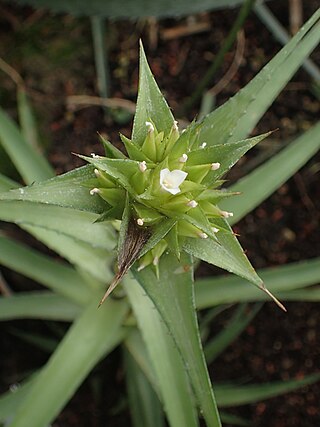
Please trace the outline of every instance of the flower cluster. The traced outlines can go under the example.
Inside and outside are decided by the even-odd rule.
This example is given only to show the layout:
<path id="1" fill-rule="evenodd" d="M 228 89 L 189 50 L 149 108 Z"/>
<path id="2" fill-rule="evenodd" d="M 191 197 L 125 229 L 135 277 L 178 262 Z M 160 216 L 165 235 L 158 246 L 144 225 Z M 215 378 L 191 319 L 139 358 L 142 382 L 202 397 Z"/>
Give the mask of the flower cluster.
<path id="1" fill-rule="evenodd" d="M 151 264 L 157 268 L 160 257 L 165 251 L 170 250 L 179 258 L 184 238 L 216 239 L 216 232 L 231 232 L 221 220 L 232 216 L 231 212 L 221 211 L 217 204 L 220 200 L 234 193 L 216 189 L 222 184 L 220 177 L 226 172 L 220 152 L 198 140 L 199 126 L 193 123 L 184 131 L 179 132 L 177 122 L 173 121 L 171 128 L 167 134 L 157 128 L 150 118 L 146 123 L 146 137 L 141 145 L 134 144 L 131 140 L 121 134 L 121 138 L 127 152 L 127 157 L 113 147 L 108 141 L 104 141 L 108 157 L 94 156 L 86 159 L 95 165 L 94 178 L 88 184 L 92 196 L 100 196 L 107 204 L 103 220 L 122 219 L 127 195 L 130 199 L 131 216 L 138 227 L 149 228 L 151 235 L 160 224 L 172 218 L 172 227 L 156 245 L 139 259 L 139 270 Z"/>

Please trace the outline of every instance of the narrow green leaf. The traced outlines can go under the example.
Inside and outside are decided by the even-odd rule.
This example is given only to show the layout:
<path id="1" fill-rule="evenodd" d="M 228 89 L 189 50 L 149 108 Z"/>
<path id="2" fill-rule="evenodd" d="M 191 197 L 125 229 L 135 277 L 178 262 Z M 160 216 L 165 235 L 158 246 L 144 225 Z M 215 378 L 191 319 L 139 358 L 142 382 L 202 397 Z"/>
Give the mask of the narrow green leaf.
<path id="1" fill-rule="evenodd" d="M 41 153 L 39 142 L 39 137 L 37 129 L 37 126 L 33 110 L 28 96 L 24 88 L 20 88 L 18 85 L 17 96 L 17 103 L 18 107 L 19 119 L 22 134 L 27 143 L 37 152 L 37 151 Z"/>
<path id="2" fill-rule="evenodd" d="M 198 279 L 195 286 L 196 298 L 196 306 L 200 309 L 206 308 L 222 304 L 226 304 L 239 302 L 262 301 L 268 299 L 267 295 L 255 288 L 251 286 L 240 278 L 235 276 L 221 276 L 214 278 L 202 279 Z M 290 295 L 293 290 L 297 290 L 303 288 L 319 283 L 320 271 L 320 257 L 310 260 L 296 263 L 292 263 L 284 266 L 265 269 L 258 272 L 266 286 L 271 292 L 276 293 L 281 298 Z"/>
<path id="3" fill-rule="evenodd" d="M 215 390 L 219 407 L 227 407 L 247 404 L 252 403 L 270 398 L 296 390 L 307 385 L 312 384 L 320 380 L 320 374 L 308 375 L 303 379 L 298 379 L 278 382 L 240 386 L 232 384 L 233 385 L 216 385 Z"/>
<path id="4" fill-rule="evenodd" d="M 107 157 L 115 159 L 125 159 L 126 157 L 125 155 L 110 142 L 103 137 L 103 136 L 99 134 L 100 139 L 104 147 L 105 152 L 106 156 Z"/>
<path id="5" fill-rule="evenodd" d="M 136 281 L 127 276 L 124 280 L 124 285 L 135 314 L 140 329 L 148 351 L 150 360 L 157 378 L 158 390 L 171 427 L 197 427 L 198 425 L 195 406 L 184 366 L 175 344 L 172 339 L 155 306 Z"/>
<path id="6" fill-rule="evenodd" d="M 228 210 L 234 210 L 234 215 L 231 222 L 233 223 L 237 222 L 269 196 L 307 162 L 320 148 L 320 123 L 318 123 L 290 144 L 279 153 L 245 177 L 241 179 L 232 186 L 231 190 L 241 191 L 241 195 L 235 199 L 224 200 L 221 204 L 222 208 Z"/>
<path id="7" fill-rule="evenodd" d="M 53 170 L 46 160 L 28 144 L 11 118 L 0 108 L 0 142 L 8 154 L 20 174 L 26 183 L 30 184 L 35 181 L 42 181 L 54 175 Z"/>
<path id="8" fill-rule="evenodd" d="M 157 396 L 144 374 L 127 349 L 124 353 L 124 359 L 128 394 L 131 417 L 133 427 L 164 427 L 164 419 L 161 405 Z"/>
<path id="9" fill-rule="evenodd" d="M 205 346 L 204 350 L 206 359 L 208 364 L 210 364 L 242 333 L 261 308 L 261 304 L 258 304 L 248 312 L 248 305 L 244 304 L 240 305 L 227 325 L 215 336 Z"/>
<path id="10" fill-rule="evenodd" d="M 252 426 L 252 425 L 251 421 L 235 415 L 223 412 L 220 412 L 220 414 L 222 422 L 228 424 L 232 426 L 241 426 L 248 427 Z"/>
<path id="11" fill-rule="evenodd" d="M 99 247 L 94 246 L 95 239 L 94 234 L 90 243 L 82 242 L 70 236 L 65 235 L 57 231 L 29 225 L 20 225 L 20 226 L 45 244 L 50 248 L 80 269 L 85 271 L 102 283 L 110 281 L 112 276 L 111 273 L 111 266 L 117 253 L 108 251 Z"/>
<path id="12" fill-rule="evenodd" d="M 115 347 L 123 338 L 123 332 L 121 328 L 121 324 L 127 312 L 127 305 L 122 301 L 115 302 L 110 300 L 97 311 L 96 303 L 90 304 L 69 330 L 61 342 L 59 346 L 35 380 L 29 392 L 15 413 L 11 423 L 11 427 L 24 427 L 31 424 L 35 427 L 44 427 L 52 421 L 67 402 L 81 383 L 98 361 Z"/>
<path id="13" fill-rule="evenodd" d="M 75 304 L 63 297 L 49 292 L 43 291 L 41 292 L 35 292 L 21 293 L 8 297 L 0 297 L 0 320 L 2 321 L 6 320 L 23 319 L 27 318 L 34 319 L 41 319 L 61 321 L 73 321 L 81 312 L 81 307 Z"/>
<path id="14" fill-rule="evenodd" d="M 30 389 L 35 378 L 35 374 L 31 379 L 23 382 L 23 384 L 18 384 L 16 388 L 15 386 L 12 391 L 10 390 L 0 395 L 0 422 L 6 423 L 11 417 L 15 412 L 17 408 L 25 398 L 29 392 Z"/>
<path id="15" fill-rule="evenodd" d="M 10 328 L 8 332 L 17 337 L 29 346 L 29 344 L 45 352 L 50 354 L 54 351 L 58 344 L 58 340 L 53 338 L 48 337 L 40 334 L 28 332 L 14 328 L 15 329 Z"/>
<path id="16" fill-rule="evenodd" d="M 184 250 L 190 254 L 202 260 L 217 266 L 248 280 L 257 286 L 261 286 L 262 282 L 248 260 L 235 236 L 233 234 L 222 231 L 216 234 L 218 241 L 211 239 L 200 239 L 190 238 L 185 241 L 183 245 Z M 226 221 L 222 220 L 216 224 L 223 227 L 221 228 L 229 227 Z"/>
<path id="17" fill-rule="evenodd" d="M 107 205 L 100 197 L 91 196 L 88 188 L 83 186 L 88 180 L 95 177 L 93 170 L 94 166 L 88 165 L 64 174 L 39 183 L 35 183 L 29 186 L 6 192 L 0 194 L 0 200 L 16 200 L 36 202 L 50 204 L 82 210 L 84 210 L 100 214 L 103 212 Z"/>
<path id="18" fill-rule="evenodd" d="M 246 152 L 271 134 L 270 132 L 251 138 L 240 141 L 210 146 L 206 148 L 188 153 L 188 166 L 219 162 L 220 166 L 218 170 L 210 172 L 210 174 L 206 177 L 205 182 L 208 184 L 215 181 L 224 175 Z"/>
<path id="19" fill-rule="evenodd" d="M 306 58 L 318 44 L 320 39 L 320 30 L 319 26 L 320 10 L 317 10 L 309 20 L 292 39 L 259 73 L 249 84 L 236 95 L 204 119 L 199 138 L 201 142 L 206 142 L 210 145 L 236 141 L 246 137 L 252 130 L 256 124 L 283 88 Z"/>
<path id="20" fill-rule="evenodd" d="M 132 138 L 132 142 L 141 146 L 145 139 L 147 132 L 146 121 L 152 120 L 158 130 L 164 131 L 165 135 L 168 134 L 174 122 L 173 115 L 157 85 L 149 67 L 142 44 L 140 42 L 140 61 L 139 88 L 135 115 L 134 120 Z"/>
<path id="21" fill-rule="evenodd" d="M 130 178 L 139 170 L 139 162 L 134 160 L 126 159 L 119 159 L 97 158 L 92 158 L 80 155 L 78 156 L 83 159 L 92 164 L 98 168 L 106 172 L 118 182 L 122 186 L 131 193 L 134 193 L 130 182 Z"/>
<path id="22" fill-rule="evenodd" d="M 53 230 L 65 235 L 72 237 L 76 240 L 90 244 L 95 247 L 110 251 L 114 246 L 114 236 L 109 226 L 105 223 L 93 223 L 97 219 L 97 215 L 87 212 L 52 205 L 48 205 L 23 201 L 6 201 L 4 200 L 0 202 L 0 219 L 4 221 L 13 222 L 19 225 L 31 225 L 43 228 L 49 230 Z"/>
<path id="23" fill-rule="evenodd" d="M 5 192 L 9 190 L 14 189 L 19 187 L 19 184 L 2 174 L 0 172 L 0 192 Z"/>
<path id="24" fill-rule="evenodd" d="M 176 220 L 174 219 L 169 219 L 171 218 L 163 220 L 161 223 L 155 225 L 152 230 L 152 234 L 151 236 L 143 248 L 139 256 L 140 257 L 147 253 L 150 250 L 167 235 L 174 226 L 176 224 Z"/>
<path id="25" fill-rule="evenodd" d="M 0 234 L 0 264 L 4 266 L 20 273 L 48 287 L 55 292 L 65 297 L 78 304 L 86 304 L 90 298 L 91 294 L 88 286 L 79 273 L 70 267 L 38 252 L 33 249 L 4 236 Z"/>
<path id="26" fill-rule="evenodd" d="M 149 295 L 167 326 L 177 346 L 182 358 L 200 408 L 207 425 L 214 427 L 221 425 L 215 402 L 213 393 L 202 350 L 194 304 L 193 283 L 193 268 L 190 257 L 184 254 L 181 258 L 181 264 L 174 257 L 167 255 L 162 257 L 160 263 L 160 280 L 156 278 L 151 268 L 147 268 L 138 273 L 134 273 L 137 279 L 145 291 Z"/>
<path id="27" fill-rule="evenodd" d="M 94 13 L 99 16 L 114 19 L 124 18 L 128 19 L 147 18 L 151 16 L 172 18 L 173 17 L 195 14 L 221 8 L 234 7 L 241 4 L 244 0 L 215 0 L 213 3 L 212 0 L 199 0 L 195 2 L 191 0 L 177 0 L 173 2 L 170 0 L 163 0 L 160 2 L 145 2 L 145 0 L 124 0 L 120 3 L 114 0 L 106 2 L 102 0 L 95 1 L 93 4 L 86 1 L 88 0 L 77 0 L 77 2 L 66 2 L 63 0 L 17 0 L 17 4 L 30 5 L 39 8 L 48 8 L 55 12 L 62 12 L 77 16 L 89 16 Z"/>

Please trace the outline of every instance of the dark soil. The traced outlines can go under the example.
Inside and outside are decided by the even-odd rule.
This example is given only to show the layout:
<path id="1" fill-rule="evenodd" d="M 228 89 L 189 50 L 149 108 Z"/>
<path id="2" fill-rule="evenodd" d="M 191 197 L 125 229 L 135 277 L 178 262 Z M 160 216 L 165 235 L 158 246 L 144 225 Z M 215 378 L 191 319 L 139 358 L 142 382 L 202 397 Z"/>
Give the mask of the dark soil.
<path id="1" fill-rule="evenodd" d="M 79 109 L 66 107 L 66 97 L 73 95 L 97 95 L 89 21 L 85 18 L 77 19 L 63 15 L 55 17 L 45 12 L 35 12 L 28 8 L 18 8 L 0 2 L 0 56 L 13 66 L 24 78 L 38 118 L 42 136 L 50 160 L 59 174 L 80 165 L 81 161 L 70 153 L 102 153 L 96 133 L 103 133 L 119 147 L 118 131 L 130 135 L 131 122 L 118 113 L 112 117 L 96 106 Z M 188 24 L 186 19 L 162 21 L 155 26 L 154 21 L 130 22 L 114 22 L 108 24 L 109 58 L 113 96 L 135 101 L 138 76 L 138 39 L 142 37 L 153 72 L 174 113 L 179 110 L 184 100 L 191 95 L 227 35 L 236 15 L 235 9 L 197 16 L 196 20 L 209 22 L 211 28 L 207 32 L 163 40 L 167 30 Z M 320 349 L 318 304 L 312 303 L 288 303 L 286 315 L 271 302 L 266 303 L 247 329 L 210 367 L 213 380 L 218 382 L 259 383 L 299 378 L 319 371 Z M 274 194 L 234 227 L 255 268 L 269 267 L 316 257 L 320 252 L 319 228 L 320 194 L 318 175 L 320 159 L 318 154 Z M 75 426 L 98 427 L 107 425 L 113 427 L 129 425 L 129 418 L 120 350 L 116 351 L 96 368 L 54 423 L 53 427 L 70 427 Z M 319 102 L 311 90 L 311 78 L 303 71 L 299 71 L 275 102 L 254 131 L 255 134 L 279 127 L 273 143 L 280 146 L 312 126 L 319 118 Z M 319 399 L 320 387 L 318 383 L 280 397 L 229 410 L 234 414 L 250 420 L 253 427 L 315 427 L 320 425 Z M 47 354 L 24 343 L 12 334 L 13 328 L 37 331 L 52 337 L 57 333 L 52 324 L 29 321 L 1 324 L 1 391 L 5 391 L 10 384 L 20 381 L 24 374 L 42 365 L 47 360 Z M 255 15 L 251 14 L 245 25 L 245 50 L 241 65 L 231 82 L 217 95 L 217 106 L 221 104 L 247 83 L 280 48 Z M 11 80 L 1 74 L 0 102 L 12 116 L 16 118 L 15 88 Z M 266 153 L 264 144 L 250 155 L 230 174 L 230 181 L 240 178 L 258 157 Z M 16 291 L 37 286 L 4 269 L 4 273 Z M 271 5 L 277 18 L 288 27 L 288 2 L 281 1 Z M 225 57 L 223 65 L 212 80 L 212 86 L 222 79 L 229 68 L 234 56 L 234 47 Z M 218 332 L 226 323 L 231 313 L 230 309 L 223 313 L 212 327 L 212 333 Z M 317 9 L 317 1 L 303 2 L 305 20 Z M 199 104 L 180 120 L 191 120 L 198 110 Z M 200 274 L 217 274 L 216 268 L 202 267 Z M 317 49 L 311 58 L 320 64 L 320 53 Z M 68 325 L 59 325 L 64 330 Z"/>

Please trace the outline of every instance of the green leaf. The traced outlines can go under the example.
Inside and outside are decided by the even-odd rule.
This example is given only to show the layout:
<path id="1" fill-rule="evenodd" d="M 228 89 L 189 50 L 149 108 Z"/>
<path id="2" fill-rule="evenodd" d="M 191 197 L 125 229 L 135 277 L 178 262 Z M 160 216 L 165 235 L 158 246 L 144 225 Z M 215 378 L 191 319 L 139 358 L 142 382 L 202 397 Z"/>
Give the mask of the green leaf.
<path id="1" fill-rule="evenodd" d="M 22 134 L 27 143 L 36 151 L 41 152 L 39 142 L 39 137 L 37 129 L 37 126 L 33 110 L 28 96 L 24 88 L 20 88 L 18 85 L 17 96 L 17 101 L 19 116 L 19 120 Z"/>
<path id="2" fill-rule="evenodd" d="M 100 197 L 91 196 L 88 189 L 83 186 L 87 181 L 95 176 L 93 171 L 95 167 L 87 165 L 51 179 L 25 187 L 3 193 L 0 194 L 0 200 L 16 200 L 37 202 L 84 210 L 100 214 L 103 212 L 107 205 Z"/>
<path id="3" fill-rule="evenodd" d="M 217 241 L 209 238 L 207 239 L 202 239 L 190 238 L 186 239 L 183 245 L 184 250 L 190 254 L 204 261 L 217 266 L 248 280 L 260 288 L 262 282 L 248 260 L 235 236 L 231 233 L 221 231 L 216 234 Z M 229 228 L 228 223 L 224 220 L 216 219 L 217 226 L 222 228 Z"/>
<path id="4" fill-rule="evenodd" d="M 78 241 L 88 243 L 95 247 L 110 251 L 114 246 L 114 236 L 109 226 L 104 223 L 93 223 L 98 216 L 92 213 L 52 205 L 48 205 L 23 201 L 6 201 L 4 200 L 0 202 L 0 219 L 4 221 L 13 222 L 19 225 L 31 225 L 43 228 L 49 230 L 53 230 L 73 238 Z"/>
<path id="5" fill-rule="evenodd" d="M 233 223 L 237 222 L 269 196 L 307 162 L 320 148 L 320 123 L 318 123 L 290 144 L 279 153 L 245 177 L 241 179 L 232 186 L 230 190 L 237 190 L 243 194 L 235 199 L 224 200 L 221 204 L 222 208 L 228 210 L 234 210 L 234 215 L 231 222 Z"/>
<path id="6" fill-rule="evenodd" d="M 0 172 L 0 192 L 4 192 L 9 190 L 14 189 L 19 187 L 19 184 L 2 174 Z"/>
<path id="7" fill-rule="evenodd" d="M 123 332 L 121 328 L 121 324 L 127 312 L 127 306 L 123 301 L 114 302 L 110 300 L 98 310 L 95 302 L 89 305 L 69 330 L 52 356 L 35 380 L 27 395 L 16 411 L 11 422 L 11 427 L 24 427 L 31 424 L 35 427 L 43 427 L 51 422 L 65 405 L 84 379 L 99 360 L 112 350 L 123 338 Z"/>
<path id="8" fill-rule="evenodd" d="M 92 164 L 98 168 L 106 172 L 118 182 L 124 188 L 131 193 L 134 193 L 130 182 L 130 178 L 139 170 L 139 162 L 134 160 L 126 159 L 119 159 L 97 158 L 93 158 L 80 155 L 78 156 L 83 159 Z"/>
<path id="9" fill-rule="evenodd" d="M 220 421 L 216 406 L 212 389 L 203 355 L 194 304 L 192 266 L 190 257 L 184 254 L 181 258 L 181 263 L 178 263 L 174 256 L 164 255 L 161 259 L 159 281 L 155 276 L 151 268 L 147 268 L 138 273 L 134 272 L 137 279 L 145 291 L 152 300 L 168 328 L 175 342 L 180 353 L 191 382 L 194 393 L 204 418 L 208 426 L 220 426 Z"/>
<path id="10" fill-rule="evenodd" d="M 230 143 L 215 145 L 188 153 L 188 166 L 212 163 L 219 162 L 221 167 L 215 171 L 211 171 L 205 179 L 205 183 L 209 184 L 215 181 L 224 175 L 246 152 L 271 134 L 273 132 L 269 132 L 252 138 Z"/>
<path id="11" fill-rule="evenodd" d="M 308 21 L 292 39 L 259 73 L 249 84 L 236 95 L 219 108 L 209 115 L 203 120 L 199 138 L 201 142 L 206 142 L 210 145 L 236 141 L 245 137 L 252 131 L 256 124 L 283 88 L 306 58 L 318 44 L 320 39 L 320 30 L 319 26 L 320 10 L 317 10 L 314 14 Z"/>
<path id="12" fill-rule="evenodd" d="M 197 427 L 198 425 L 195 406 L 185 369 L 179 354 L 177 348 L 153 303 L 136 281 L 127 276 L 124 280 L 124 285 L 139 325 L 149 356 L 149 360 L 144 362 L 152 364 L 157 379 L 158 391 L 163 404 L 171 427 Z M 133 355 L 141 361 L 141 356 L 138 352 L 137 346 Z"/>
<path id="13" fill-rule="evenodd" d="M 164 427 L 164 419 L 161 405 L 157 396 L 143 372 L 135 360 L 131 355 L 127 349 L 124 353 L 124 361 L 126 374 L 126 378 L 131 418 L 133 427 Z"/>
<path id="14" fill-rule="evenodd" d="M 16 328 L 10 328 L 9 331 L 13 336 L 17 337 L 22 341 L 27 344 L 35 347 L 45 352 L 50 354 L 54 351 L 58 344 L 58 340 L 53 338 L 48 337 L 43 335 L 34 333 L 26 332 L 22 329 L 20 330 Z"/>
<path id="15" fill-rule="evenodd" d="M 297 389 L 316 382 L 320 380 L 320 374 L 308 375 L 303 379 L 299 379 L 277 382 L 267 383 L 255 385 L 256 384 L 251 385 L 239 386 L 234 384 L 230 385 L 216 385 L 215 390 L 219 407 L 227 407 L 247 404 L 252 403 L 270 398 L 293 391 Z"/>
<path id="16" fill-rule="evenodd" d="M 41 319 L 61 321 L 73 321 L 81 312 L 80 306 L 76 305 L 64 297 L 45 291 L 39 292 L 20 293 L 9 297 L 0 297 L 0 321 L 9 320 L 30 318 L 31 319 Z"/>
<path id="17" fill-rule="evenodd" d="M 152 120 L 158 130 L 164 131 L 165 135 L 168 135 L 174 122 L 173 115 L 157 85 L 149 67 L 142 44 L 140 42 L 140 63 L 139 88 L 135 115 L 134 120 L 132 136 L 132 142 L 141 146 L 143 143 L 147 135 L 147 131 L 146 122 Z"/>
<path id="18" fill-rule="evenodd" d="M 19 384 L 13 391 L 9 390 L 9 391 L 0 395 L 0 422 L 6 423 L 10 419 L 12 414 L 15 413 L 16 409 L 21 403 L 25 398 L 29 392 L 29 391 L 34 380 L 34 376 L 33 378 L 23 382 L 23 384 Z"/>
<path id="19" fill-rule="evenodd" d="M 33 249 L 0 234 L 0 264 L 36 281 L 49 288 L 55 292 L 65 297 L 78 304 L 86 304 L 91 295 L 90 289 L 79 273 L 70 267 L 38 252 Z"/>
<path id="20" fill-rule="evenodd" d="M 249 311 L 247 305 L 245 304 L 240 305 L 234 314 L 231 319 L 223 329 L 206 344 L 204 350 L 206 359 L 208 364 L 210 364 L 241 334 L 246 328 L 251 321 L 259 311 L 262 305 L 259 302 L 254 308 Z"/>
<path id="21" fill-rule="evenodd" d="M 115 257 L 115 253 L 94 246 L 94 238 L 91 243 L 82 242 L 70 236 L 64 235 L 58 231 L 45 229 L 40 227 L 20 224 L 20 226 L 45 244 L 50 248 L 80 269 L 85 271 L 98 280 L 103 283 L 111 280 L 111 273 L 110 268 Z"/>
<path id="22" fill-rule="evenodd" d="M 196 296 L 196 305 L 198 309 L 202 309 L 222 304 L 226 304 L 239 302 L 262 301 L 266 300 L 267 296 L 262 292 L 255 288 L 250 286 L 240 278 L 233 276 L 220 276 L 215 278 L 202 279 L 198 279 L 195 286 Z M 310 260 L 296 263 L 292 263 L 284 266 L 265 269 L 258 272 L 266 286 L 271 292 L 276 293 L 283 299 L 290 295 L 293 290 L 297 290 L 303 288 L 319 283 L 320 271 L 320 257 Z"/>
<path id="23" fill-rule="evenodd" d="M 126 157 L 123 153 L 110 142 L 103 137 L 103 136 L 99 134 L 100 139 L 104 147 L 106 157 L 116 159 L 125 159 Z"/>
<path id="24" fill-rule="evenodd" d="M 167 236 L 167 235 L 174 226 L 176 224 L 176 220 L 174 219 L 165 219 L 160 222 L 160 223 L 155 225 L 152 229 L 152 234 L 151 236 L 143 248 L 139 256 L 140 258 L 150 250 L 155 247 L 158 242 Z"/>
<path id="25" fill-rule="evenodd" d="M 0 142 L 11 159 L 20 174 L 26 183 L 30 184 L 36 181 L 42 181 L 54 175 L 53 170 L 46 160 L 28 144 L 11 118 L 0 108 Z"/>
<path id="26" fill-rule="evenodd" d="M 183 16 L 213 9 L 234 7 L 242 3 L 244 0 L 215 0 L 213 3 L 212 0 L 199 0 L 196 2 L 189 0 L 177 0 L 173 2 L 170 0 L 162 0 L 159 2 L 146 2 L 143 0 L 124 0 L 120 3 L 116 0 L 108 0 L 107 4 L 104 0 L 94 0 L 89 3 L 85 0 L 70 0 L 66 2 L 63 0 L 16 0 L 20 4 L 28 4 L 38 8 L 48 8 L 55 12 L 63 12 L 78 16 L 98 15 L 110 18 L 126 18 L 133 19 L 152 16 L 161 17 Z"/>

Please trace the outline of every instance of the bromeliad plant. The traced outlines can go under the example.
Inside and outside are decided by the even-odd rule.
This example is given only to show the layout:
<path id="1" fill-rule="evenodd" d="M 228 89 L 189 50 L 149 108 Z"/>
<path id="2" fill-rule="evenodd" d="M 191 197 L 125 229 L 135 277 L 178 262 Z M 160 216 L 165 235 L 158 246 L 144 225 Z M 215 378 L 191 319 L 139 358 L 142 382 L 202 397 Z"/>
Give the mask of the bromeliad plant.
<path id="1" fill-rule="evenodd" d="M 0 299 L 0 320 L 28 318 L 73 322 L 60 342 L 49 343 L 52 354 L 47 363 L 14 393 L 0 397 L 0 420 L 12 427 L 44 427 L 52 422 L 95 365 L 118 345 L 122 346 L 128 381 L 128 393 L 134 426 L 164 426 L 163 407 L 170 427 L 199 427 L 199 413 L 208 427 L 221 427 L 217 404 L 221 407 L 246 403 L 271 396 L 317 380 L 317 375 L 298 381 L 251 387 L 240 387 L 215 384 L 215 396 L 206 366 L 195 309 L 209 308 L 219 304 L 263 300 L 269 296 L 234 276 L 193 280 L 194 259 L 198 258 L 228 270 L 264 289 L 262 281 L 252 268 L 228 224 L 239 219 L 259 204 L 306 162 L 320 147 L 320 125 L 316 125 L 263 165 L 242 180 L 229 192 L 217 188 L 224 183 L 221 178 L 244 153 L 267 135 L 245 139 L 294 72 L 319 42 L 319 10 L 278 55 L 237 95 L 198 124 L 192 123 L 185 132 L 179 133 L 174 119 L 151 74 L 143 52 L 141 52 L 139 96 L 131 140 L 123 138 L 128 158 L 104 140 L 106 157 L 85 158 L 90 164 L 53 179 L 51 167 L 28 143 L 10 119 L 0 109 L 0 141 L 28 186 L 24 187 L 0 175 L 0 219 L 18 224 L 70 262 L 63 264 L 0 234 L 0 263 L 45 285 L 51 291 L 27 292 Z M 265 282 L 284 299 L 320 300 L 319 290 L 305 288 L 318 282 L 320 261 L 317 259 L 261 272 Z M 218 355 L 248 323 L 246 308 L 240 306 L 230 324 L 205 350 L 208 362 Z M 97 305 L 106 282 L 112 284 L 109 293 L 122 277 L 125 298 L 108 298 L 98 311 Z M 113 282 L 114 249 L 118 238 L 118 271 Z M 223 419 L 230 424 L 243 423 L 222 412 Z M 238 189 L 244 193 L 238 197 L 228 197 Z M 119 236 L 115 231 L 121 220 Z M 131 265 L 131 273 L 124 275 Z"/>
<path id="2" fill-rule="evenodd" d="M 94 154 L 90 157 L 80 156 L 95 167 L 93 177 L 84 184 L 90 187 L 90 195 L 99 196 L 106 202 L 106 206 L 97 221 L 121 220 L 121 237 L 118 252 L 118 272 L 101 301 L 100 306 L 138 258 L 138 272 L 151 264 L 159 280 L 159 262 L 164 253 L 170 253 L 180 261 L 182 250 L 200 257 L 198 253 L 200 247 L 207 253 L 204 259 L 209 255 L 213 263 L 248 279 L 270 295 L 280 307 L 285 308 L 267 290 L 248 262 L 227 222 L 227 218 L 232 217 L 234 213 L 219 209 L 219 202 L 237 193 L 218 188 L 225 182 L 221 179 L 231 167 L 251 148 L 268 136 L 271 132 L 256 137 L 224 144 L 217 144 L 213 138 L 204 139 L 201 133 L 202 123 L 193 122 L 180 133 L 177 124 L 150 71 L 141 45 L 140 66 L 140 83 L 136 115 L 131 139 L 121 135 L 121 139 L 127 152 L 127 156 L 113 146 L 109 141 L 103 140 L 107 157 L 102 157 Z M 242 266 L 241 270 L 226 259 L 234 253 L 236 263 Z M 222 250 L 224 254 L 222 265 L 218 255 Z M 208 244 L 204 246 L 201 240 L 208 240 Z M 217 260 L 213 257 L 217 251 Z"/>

